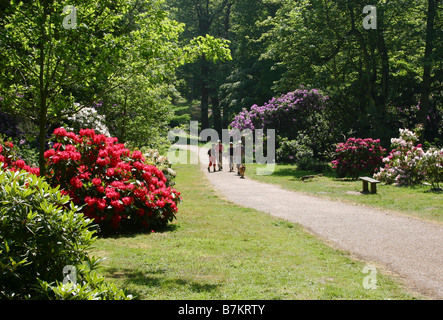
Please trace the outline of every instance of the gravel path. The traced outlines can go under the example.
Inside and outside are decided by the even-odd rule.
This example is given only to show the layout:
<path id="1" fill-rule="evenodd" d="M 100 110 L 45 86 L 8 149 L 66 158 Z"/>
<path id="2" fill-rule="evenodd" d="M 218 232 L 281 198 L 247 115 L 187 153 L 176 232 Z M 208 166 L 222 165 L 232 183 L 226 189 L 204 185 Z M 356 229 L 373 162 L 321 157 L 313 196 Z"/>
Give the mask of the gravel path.
<path id="1" fill-rule="evenodd" d="M 200 149 L 200 164 L 208 179 L 223 197 L 232 202 L 243 206 L 253 208 L 304 226 L 308 231 L 332 243 L 336 247 L 347 251 L 363 260 L 391 271 L 403 278 L 410 287 L 434 299 L 443 299 L 443 224 L 423 221 L 415 218 L 362 206 L 352 205 L 311 196 L 283 189 L 277 186 L 258 182 L 250 179 L 240 179 L 235 172 L 229 172 L 226 158 L 223 172 L 207 173 L 208 158 L 205 149 Z M 197 147 L 187 146 L 192 151 L 198 153 Z"/>

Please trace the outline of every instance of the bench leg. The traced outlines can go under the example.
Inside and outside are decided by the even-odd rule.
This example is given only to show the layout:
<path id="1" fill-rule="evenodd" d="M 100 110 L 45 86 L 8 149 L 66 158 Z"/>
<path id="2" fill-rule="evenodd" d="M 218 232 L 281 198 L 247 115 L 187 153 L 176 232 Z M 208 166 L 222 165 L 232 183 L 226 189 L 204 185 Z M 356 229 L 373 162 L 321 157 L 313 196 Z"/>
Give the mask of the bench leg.
<path id="1" fill-rule="evenodd" d="M 362 183 L 363 181 L 363 191 L 361 192 L 365 193 L 369 192 L 368 186 L 368 182 L 363 180 Z"/>
<path id="2" fill-rule="evenodd" d="M 376 194 L 377 192 L 377 184 L 375 183 L 371 183 L 371 192 L 372 194 Z"/>

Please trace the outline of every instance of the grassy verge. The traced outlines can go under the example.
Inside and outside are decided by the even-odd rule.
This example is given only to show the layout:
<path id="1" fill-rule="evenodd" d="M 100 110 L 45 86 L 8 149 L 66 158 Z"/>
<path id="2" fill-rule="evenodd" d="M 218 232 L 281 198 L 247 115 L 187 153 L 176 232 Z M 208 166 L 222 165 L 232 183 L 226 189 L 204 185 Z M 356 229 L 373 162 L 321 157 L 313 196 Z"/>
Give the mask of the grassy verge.
<path id="1" fill-rule="evenodd" d="M 177 186 L 185 200 L 180 206 L 178 222 L 163 232 L 136 235 L 126 237 L 104 238 L 98 240 L 92 254 L 99 257 L 107 257 L 100 272 L 108 279 L 142 299 L 287 299 L 413 299 L 421 297 L 407 292 L 403 285 L 377 271 L 377 290 L 363 289 L 363 281 L 368 274 L 362 272 L 365 264 L 352 259 L 347 254 L 329 247 L 314 237 L 306 233 L 298 226 L 257 211 L 237 206 L 222 200 L 208 187 L 208 183 L 197 166 L 183 165 L 174 168 L 178 171 Z"/>
<path id="2" fill-rule="evenodd" d="M 337 179 L 331 174 L 301 181 L 300 178 L 307 175 L 314 175 L 315 173 L 299 170 L 295 166 L 289 165 L 276 165 L 273 175 L 256 175 L 256 169 L 260 167 L 265 167 L 255 164 L 249 164 L 246 171 L 246 175 L 251 178 L 262 182 L 276 184 L 281 186 L 287 189 L 336 200 L 355 203 L 408 214 L 421 218 L 434 221 L 443 222 L 443 193 L 429 192 L 430 187 L 421 185 L 412 187 L 398 187 L 391 185 L 378 184 L 377 189 L 377 194 L 361 194 L 362 182 L 358 180 L 342 179 Z"/>

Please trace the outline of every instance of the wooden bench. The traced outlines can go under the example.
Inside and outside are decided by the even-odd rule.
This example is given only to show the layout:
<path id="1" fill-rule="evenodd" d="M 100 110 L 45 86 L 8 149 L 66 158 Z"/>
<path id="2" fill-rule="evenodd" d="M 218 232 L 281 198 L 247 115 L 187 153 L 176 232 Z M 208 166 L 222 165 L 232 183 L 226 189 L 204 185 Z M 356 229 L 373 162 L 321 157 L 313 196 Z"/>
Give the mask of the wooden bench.
<path id="1" fill-rule="evenodd" d="M 369 177 L 359 177 L 359 179 L 363 181 L 363 193 L 369 193 L 368 185 L 369 183 L 371 184 L 370 191 L 373 194 L 377 193 L 377 183 L 380 183 L 380 181 L 378 181 Z"/>

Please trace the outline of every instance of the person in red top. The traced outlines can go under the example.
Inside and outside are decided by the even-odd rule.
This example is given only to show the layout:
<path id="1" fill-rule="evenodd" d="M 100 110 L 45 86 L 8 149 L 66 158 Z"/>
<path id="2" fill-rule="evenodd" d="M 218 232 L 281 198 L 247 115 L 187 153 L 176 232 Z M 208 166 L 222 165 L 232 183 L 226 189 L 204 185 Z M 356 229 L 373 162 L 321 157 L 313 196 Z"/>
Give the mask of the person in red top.
<path id="1" fill-rule="evenodd" d="M 224 148 L 222 143 L 219 139 L 216 147 L 216 151 L 218 155 L 218 167 L 219 171 L 222 171 L 223 167 L 223 154 Z"/>

